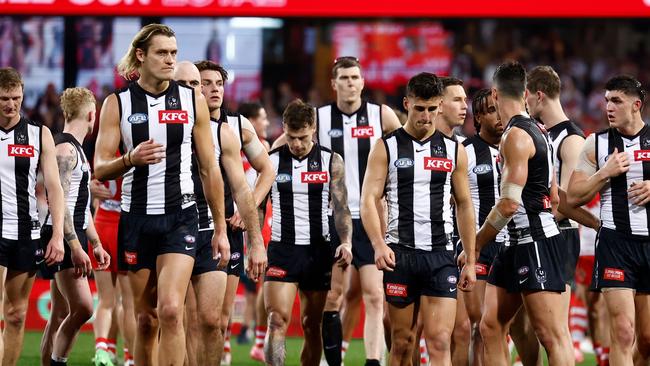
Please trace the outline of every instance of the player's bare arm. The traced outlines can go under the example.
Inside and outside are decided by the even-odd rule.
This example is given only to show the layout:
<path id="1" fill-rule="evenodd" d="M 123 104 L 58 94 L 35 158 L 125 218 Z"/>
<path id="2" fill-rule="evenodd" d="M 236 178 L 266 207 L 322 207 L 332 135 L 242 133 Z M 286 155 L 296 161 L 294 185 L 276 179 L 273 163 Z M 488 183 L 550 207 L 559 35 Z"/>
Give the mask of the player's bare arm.
<path id="1" fill-rule="evenodd" d="M 587 203 L 605 186 L 611 177 L 615 177 L 628 171 L 630 162 L 627 152 L 619 152 L 616 148 L 601 168 L 597 170 L 595 151 L 595 138 L 593 134 L 588 136 L 580 153 L 576 167 L 571 177 L 567 191 L 568 203 L 572 206 L 579 206 Z"/>
<path id="2" fill-rule="evenodd" d="M 470 195 L 467 168 L 467 155 L 464 146 L 458 143 L 458 151 L 456 165 L 451 177 L 454 198 L 456 205 L 457 219 L 460 238 L 466 251 L 466 262 L 462 269 L 460 280 L 458 286 L 461 290 L 466 291 L 471 290 L 476 280 L 476 274 L 474 266 L 476 261 L 475 246 L 476 235 L 475 222 L 475 214 L 473 204 Z"/>
<path id="3" fill-rule="evenodd" d="M 559 203 L 558 210 L 560 214 L 564 216 L 574 220 L 580 224 L 584 226 L 589 227 L 596 230 L 600 227 L 600 219 L 596 216 L 587 210 L 579 206 L 575 207 L 569 204 L 567 194 L 562 188 L 558 189 L 559 197 Z"/>
<path id="4" fill-rule="evenodd" d="M 402 127 L 398 117 L 392 109 L 386 105 L 381 104 L 381 115 L 383 134 L 385 135 L 401 127 Z"/>
<path id="5" fill-rule="evenodd" d="M 571 174 L 574 171 L 579 158 L 580 153 L 584 144 L 585 140 L 581 135 L 572 135 L 567 137 L 561 142 L 559 154 L 562 161 L 562 166 L 560 180 L 558 183 L 558 188 L 566 192 L 568 188 Z M 566 217 L 560 209 L 554 212 L 556 220 L 559 222 Z M 567 197 L 560 194 L 560 206 L 564 207 L 569 206 L 562 202 L 562 197 Z"/>
<path id="6" fill-rule="evenodd" d="M 333 153 L 331 165 L 331 180 L 330 184 L 331 200 L 333 208 L 333 214 L 336 230 L 339 236 L 341 244 L 336 250 L 335 255 L 337 262 L 340 266 L 345 267 L 351 263 L 352 257 L 351 249 L 352 229 L 352 220 L 350 211 L 347 202 L 347 189 L 345 185 L 345 166 L 342 158 L 338 153 Z"/>
<path id="7" fill-rule="evenodd" d="M 44 184 L 48 195 L 48 205 L 50 214 L 52 218 L 52 226 L 53 232 L 52 237 L 47 246 L 44 258 L 47 265 L 52 265 L 63 260 L 64 253 L 63 238 L 64 212 L 67 211 L 65 203 L 64 195 L 59 176 L 56 159 L 56 151 L 54 141 L 51 132 L 47 127 L 43 126 L 42 131 L 42 141 L 40 159 L 44 180 Z"/>
<path id="8" fill-rule="evenodd" d="M 243 151 L 246 157 L 253 168 L 258 174 L 253 194 L 256 206 L 260 206 L 268 194 L 275 179 L 275 172 L 269 158 L 266 146 L 259 139 L 250 121 L 242 116 L 242 129 Z"/>
<path id="9" fill-rule="evenodd" d="M 394 253 L 386 244 L 384 240 L 384 235 L 381 222 L 383 218 L 377 208 L 381 203 L 388 171 L 387 170 L 388 158 L 386 149 L 383 140 L 378 140 L 373 147 L 368 158 L 368 164 L 362 187 L 360 211 L 363 225 L 375 251 L 375 262 L 379 270 L 385 270 L 392 271 L 395 266 L 395 257 Z"/>
<path id="10" fill-rule="evenodd" d="M 87 212 L 88 220 L 88 226 L 85 232 L 87 236 L 88 240 L 91 245 L 94 257 L 97 262 L 98 266 L 97 270 L 105 270 L 110 264 L 111 259 L 110 256 L 103 247 L 100 239 L 95 227 L 93 218 L 89 211 Z"/>

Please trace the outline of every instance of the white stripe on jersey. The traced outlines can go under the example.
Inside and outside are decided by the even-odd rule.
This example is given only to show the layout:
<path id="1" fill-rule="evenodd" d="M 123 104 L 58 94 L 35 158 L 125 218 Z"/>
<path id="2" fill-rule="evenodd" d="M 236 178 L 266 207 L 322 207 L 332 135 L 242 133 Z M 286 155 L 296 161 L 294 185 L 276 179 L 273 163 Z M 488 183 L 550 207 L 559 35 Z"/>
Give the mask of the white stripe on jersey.
<path id="1" fill-rule="evenodd" d="M 594 229 L 581 225 L 580 226 L 579 230 L 580 236 L 580 256 L 595 256 L 595 245 L 597 233 Z M 584 206 L 584 208 L 594 215 L 598 215 L 600 210 L 600 202 L 597 202 L 593 207 Z"/>

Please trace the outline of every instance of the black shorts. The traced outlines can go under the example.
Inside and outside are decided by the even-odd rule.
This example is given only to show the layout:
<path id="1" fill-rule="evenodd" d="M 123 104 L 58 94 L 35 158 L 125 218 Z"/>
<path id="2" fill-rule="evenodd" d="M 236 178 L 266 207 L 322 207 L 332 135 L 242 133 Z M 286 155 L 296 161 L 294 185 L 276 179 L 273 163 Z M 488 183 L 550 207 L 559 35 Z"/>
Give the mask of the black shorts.
<path id="1" fill-rule="evenodd" d="M 230 252 L 231 254 L 229 262 L 227 266 L 224 270 L 227 274 L 239 277 L 244 274 L 244 236 L 242 231 L 232 231 L 229 226 L 227 230 L 227 235 L 230 246 Z"/>
<path id="2" fill-rule="evenodd" d="M 606 288 L 630 288 L 642 293 L 650 293 L 650 238 L 619 233 L 613 230 L 601 227 L 598 234 L 596 242 L 595 263 L 592 280 L 592 289 L 599 290 Z"/>
<path id="3" fill-rule="evenodd" d="M 565 292 L 564 274 L 563 270 L 564 260 L 562 249 L 563 243 L 559 234 L 552 237 L 525 244 L 519 244 L 502 247 L 494 261 L 488 277 L 488 283 L 503 288 L 512 293 L 528 291 L 544 291 Z"/>
<path id="4" fill-rule="evenodd" d="M 387 301 L 392 304 L 399 305 L 407 305 L 419 301 L 421 296 L 456 298 L 459 272 L 454 257 L 454 250 L 435 249 L 431 251 L 414 249 L 398 245 L 389 245 L 395 254 L 396 265 L 393 271 L 384 271 L 383 276 L 384 289 Z"/>
<path id="5" fill-rule="evenodd" d="M 268 266 L 265 277 L 265 281 L 272 281 L 298 283 L 299 290 L 306 291 L 327 291 L 330 289 L 331 277 L 331 271 L 334 260 L 332 251 L 329 243 L 324 242 L 307 245 L 297 245 L 286 243 L 286 244 L 274 241 L 270 241 L 267 251 L 268 259 Z"/>
<path id="6" fill-rule="evenodd" d="M 124 261 L 123 265 L 130 271 L 137 271 L 141 269 L 155 270 L 157 257 L 162 254 L 175 253 L 185 254 L 195 259 L 196 253 L 198 230 L 198 216 L 196 204 L 173 213 L 158 215 L 141 215 L 122 212 L 120 219 L 118 233 L 118 249 Z"/>
<path id="7" fill-rule="evenodd" d="M 37 267 L 36 262 L 42 260 L 45 252 L 40 247 L 40 239 L 13 240 L 11 239 L 0 238 L 0 265 L 5 267 L 8 269 L 23 272 L 31 272 L 36 271 Z"/>
<path id="8" fill-rule="evenodd" d="M 231 255 L 228 263 L 226 267 L 218 270 L 217 266 L 219 261 L 213 259 L 213 254 L 211 242 L 214 231 L 210 230 L 199 231 L 197 238 L 197 247 L 195 261 L 192 276 L 199 275 L 203 273 L 220 270 L 225 272 L 229 275 L 241 276 L 244 272 L 243 257 L 243 232 L 239 231 L 235 232 L 227 228 L 227 235 L 230 246 L 230 251 Z"/>
<path id="9" fill-rule="evenodd" d="M 487 281 L 489 273 L 495 258 L 499 252 L 500 248 L 503 246 L 503 242 L 492 241 L 490 242 L 482 248 L 479 257 L 476 262 L 476 276 L 477 280 Z"/>
<path id="10" fill-rule="evenodd" d="M 570 229 L 561 229 L 560 232 L 563 240 L 565 244 L 563 248 L 566 248 L 564 255 L 565 259 L 564 264 L 564 275 L 565 283 L 571 285 L 575 282 L 575 273 L 580 252 L 580 243 L 579 230 L 575 227 Z"/>
<path id="11" fill-rule="evenodd" d="M 47 266 L 40 256 L 37 260 L 39 267 L 39 272 L 42 278 L 50 280 L 54 279 L 54 276 L 57 272 L 74 267 L 71 257 L 71 250 L 68 244 L 64 240 L 64 256 L 62 261 L 51 266 Z M 41 229 L 41 233 L 40 246 L 44 254 L 45 253 L 49 242 L 52 237 L 53 231 L 52 226 L 48 225 L 44 225 Z M 84 252 L 88 253 L 88 242 L 86 234 L 84 230 L 74 230 Z"/>
<path id="12" fill-rule="evenodd" d="M 352 256 L 353 254 L 352 264 L 358 269 L 366 265 L 375 265 L 374 252 L 371 242 L 363 226 L 361 219 L 352 219 L 353 228 L 352 235 Z"/>

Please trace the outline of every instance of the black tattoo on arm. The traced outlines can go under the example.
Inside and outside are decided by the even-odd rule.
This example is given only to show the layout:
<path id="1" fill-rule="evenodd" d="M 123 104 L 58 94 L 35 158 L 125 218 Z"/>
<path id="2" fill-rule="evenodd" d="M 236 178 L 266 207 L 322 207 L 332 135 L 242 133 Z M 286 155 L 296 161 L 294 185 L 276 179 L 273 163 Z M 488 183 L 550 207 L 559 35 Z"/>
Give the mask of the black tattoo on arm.
<path id="1" fill-rule="evenodd" d="M 333 208 L 333 215 L 337 232 L 341 240 L 341 243 L 351 243 L 352 225 L 351 214 L 349 210 L 348 203 L 347 189 L 345 183 L 345 168 L 343 160 L 340 155 L 334 153 L 332 157 L 331 172 L 330 195 Z"/>
<path id="2" fill-rule="evenodd" d="M 74 240 L 78 240 L 75 230 L 72 216 L 67 206 L 67 199 L 69 195 L 72 171 L 77 163 L 77 156 L 75 148 L 73 147 L 65 154 L 57 154 L 57 164 L 58 164 L 60 180 L 64 195 L 64 202 L 66 202 L 66 206 L 64 212 L 64 240 L 70 245 L 69 243 Z"/>

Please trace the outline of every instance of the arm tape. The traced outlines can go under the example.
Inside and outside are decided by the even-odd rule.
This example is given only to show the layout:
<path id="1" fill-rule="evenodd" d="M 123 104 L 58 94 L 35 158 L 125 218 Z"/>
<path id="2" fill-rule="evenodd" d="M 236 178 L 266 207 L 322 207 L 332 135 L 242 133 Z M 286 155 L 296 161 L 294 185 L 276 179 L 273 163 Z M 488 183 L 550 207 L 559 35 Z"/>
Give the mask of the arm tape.
<path id="1" fill-rule="evenodd" d="M 495 205 L 492 209 L 488 215 L 485 222 L 491 226 L 498 232 L 502 230 L 502 228 L 506 226 L 511 219 L 511 217 L 504 217 L 497 208 Z"/>
<path id="2" fill-rule="evenodd" d="M 506 198 L 516 202 L 521 205 L 522 201 L 522 196 L 523 186 L 514 183 L 504 182 L 502 185 L 500 195 L 501 198 Z"/>

